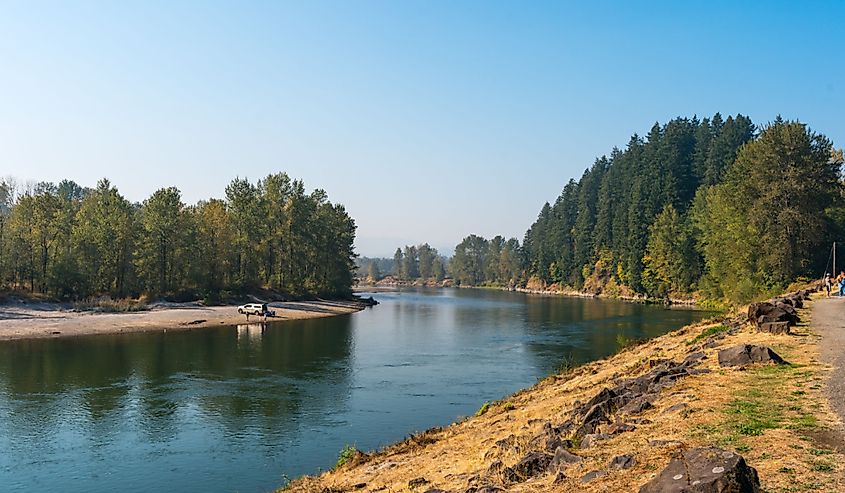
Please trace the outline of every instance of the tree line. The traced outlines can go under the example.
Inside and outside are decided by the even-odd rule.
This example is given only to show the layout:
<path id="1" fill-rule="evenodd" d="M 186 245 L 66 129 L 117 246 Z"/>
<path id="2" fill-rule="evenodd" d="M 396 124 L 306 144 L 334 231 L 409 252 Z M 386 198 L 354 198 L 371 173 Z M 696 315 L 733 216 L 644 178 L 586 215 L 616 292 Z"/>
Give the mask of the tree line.
<path id="1" fill-rule="evenodd" d="M 397 248 L 393 258 L 370 258 L 364 257 L 357 260 L 359 278 L 376 281 L 388 274 L 399 280 L 432 280 L 441 281 L 447 277 L 451 277 L 459 284 L 470 286 L 490 285 L 497 286 L 517 286 L 523 273 L 521 248 L 518 239 L 512 238 L 507 240 L 500 235 L 489 240 L 477 235 L 471 235 L 456 246 L 453 257 L 445 257 L 427 243 Z"/>
<path id="2" fill-rule="evenodd" d="M 357 271 L 357 277 L 371 281 L 378 281 L 389 275 L 395 279 L 403 281 L 427 280 L 441 281 L 448 276 L 448 267 L 449 259 L 441 254 L 427 243 L 416 245 L 407 245 L 397 248 L 392 258 L 366 257 L 360 257 L 356 259 Z"/>
<path id="3" fill-rule="evenodd" d="M 0 285 L 10 288 L 26 289 L 63 299 L 77 299 L 103 294 L 121 298 L 145 294 L 155 297 L 220 299 L 230 293 L 244 293 L 266 288 L 291 295 L 349 296 L 355 255 L 353 248 L 356 226 L 341 204 L 332 204 L 323 190 L 306 191 L 303 182 L 278 172 L 254 183 L 237 177 L 226 187 L 224 199 L 208 199 L 189 206 L 182 201 L 179 189 L 172 187 L 159 189 L 141 203 L 131 203 L 105 178 L 93 188 L 84 188 L 70 180 L 19 188 L 12 179 L 0 180 Z"/>
<path id="4" fill-rule="evenodd" d="M 739 302 L 782 289 L 800 277 L 819 277 L 825 268 L 829 242 L 845 233 L 841 169 L 842 155 L 825 136 L 813 132 L 806 124 L 780 119 L 759 128 L 745 115 L 724 118 L 718 113 L 711 118 L 676 118 L 665 124 L 655 124 L 645 138 L 634 134 L 624 149 L 614 148 L 609 156 L 602 156 L 577 180 L 569 180 L 554 204 L 545 203 L 524 237 L 522 247 L 513 239 L 503 243 L 500 237 L 490 241 L 471 234 L 458 245 L 449 267 L 457 281 L 466 284 L 511 284 L 541 288 L 555 287 L 609 294 L 641 294 L 653 297 L 686 296 L 698 292 L 709 298 Z"/>
<path id="5" fill-rule="evenodd" d="M 446 260 L 438 253 L 437 249 L 431 247 L 427 242 L 416 246 L 412 245 L 397 249 L 394 254 L 393 261 L 393 274 L 397 279 L 404 280 L 411 280 L 420 279 L 424 280 L 433 279 L 437 281 L 443 280 L 446 276 Z"/>
<path id="6" fill-rule="evenodd" d="M 452 276 L 459 285 L 494 285 L 514 287 L 519 283 L 523 272 L 520 243 L 514 238 L 506 240 L 501 236 L 497 236 L 489 240 L 477 235 L 472 234 L 465 238 L 455 248 L 455 253 L 450 262 L 450 271 Z"/>

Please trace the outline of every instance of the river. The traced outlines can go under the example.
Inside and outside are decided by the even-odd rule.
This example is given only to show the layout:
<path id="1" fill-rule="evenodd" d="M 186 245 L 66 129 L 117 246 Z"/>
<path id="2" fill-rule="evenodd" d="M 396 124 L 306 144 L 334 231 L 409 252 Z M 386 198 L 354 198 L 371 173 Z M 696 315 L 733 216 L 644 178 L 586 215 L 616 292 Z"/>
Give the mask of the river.
<path id="1" fill-rule="evenodd" d="M 412 432 L 447 424 L 476 411 L 482 403 L 504 397 L 555 371 L 566 358 L 579 364 L 615 353 L 621 338 L 651 338 L 710 315 L 704 312 L 607 300 L 533 296 L 492 290 L 449 289 L 419 290 L 373 294 L 382 304 L 358 313 L 328 318 L 212 329 L 0 342 L 0 488 L 4 491 L 123 492 L 171 491 L 190 492 L 266 492 L 282 485 L 286 479 L 332 467 L 345 444 L 369 451 L 402 439 Z"/>

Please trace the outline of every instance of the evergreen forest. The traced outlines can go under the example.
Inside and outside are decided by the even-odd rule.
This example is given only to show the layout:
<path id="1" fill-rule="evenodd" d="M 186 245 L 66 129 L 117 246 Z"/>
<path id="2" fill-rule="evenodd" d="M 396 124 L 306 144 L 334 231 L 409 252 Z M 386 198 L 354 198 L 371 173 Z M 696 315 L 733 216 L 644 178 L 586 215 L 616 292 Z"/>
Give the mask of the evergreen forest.
<path id="1" fill-rule="evenodd" d="M 812 131 L 806 124 L 780 119 L 758 128 L 743 114 L 724 118 L 718 113 L 711 118 L 676 118 L 665 124 L 655 124 L 646 136 L 633 135 L 625 146 L 597 159 L 578 180 L 569 180 L 554 203 L 545 203 L 520 244 L 513 239 L 506 242 L 469 235 L 457 246 L 449 270 L 458 283 L 473 285 L 514 285 L 536 289 L 561 289 L 616 296 L 647 296 L 655 298 L 699 296 L 718 301 L 743 302 L 784 289 L 794 281 L 820 277 L 829 265 L 830 243 L 845 233 L 842 174 L 843 155 L 828 138 Z"/>

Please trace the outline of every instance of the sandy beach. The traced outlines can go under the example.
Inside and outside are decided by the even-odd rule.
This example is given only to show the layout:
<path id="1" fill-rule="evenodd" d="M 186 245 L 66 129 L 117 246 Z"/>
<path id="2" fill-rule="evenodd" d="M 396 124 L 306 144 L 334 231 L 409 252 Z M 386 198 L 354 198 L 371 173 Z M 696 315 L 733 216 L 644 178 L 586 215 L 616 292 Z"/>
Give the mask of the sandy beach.
<path id="1" fill-rule="evenodd" d="M 60 304 L 41 302 L 11 302 L 0 305 L 0 340 L 65 337 L 86 335 L 124 333 L 164 330 L 198 330 L 203 328 L 246 323 L 246 316 L 238 314 L 236 305 L 207 307 L 196 303 L 156 303 L 148 310 L 135 312 L 115 313 L 79 312 Z M 363 304 L 352 301 L 296 301 L 267 303 L 277 314 L 267 319 L 268 323 L 330 316 L 352 313 L 364 308 Z M 261 321 L 260 317 L 250 316 L 251 323 Z"/>

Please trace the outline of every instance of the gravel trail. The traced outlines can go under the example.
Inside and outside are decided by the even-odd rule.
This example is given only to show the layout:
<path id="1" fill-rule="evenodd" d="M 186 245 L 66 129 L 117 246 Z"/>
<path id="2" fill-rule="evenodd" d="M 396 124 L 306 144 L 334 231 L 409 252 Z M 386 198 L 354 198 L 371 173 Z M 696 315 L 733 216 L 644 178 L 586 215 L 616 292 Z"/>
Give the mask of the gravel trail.
<path id="1" fill-rule="evenodd" d="M 816 331 L 822 338 L 820 345 L 820 355 L 822 362 L 832 365 L 834 369 L 828 382 L 826 392 L 832 408 L 844 424 L 845 422 L 845 298 L 822 298 L 814 301 L 812 308 L 812 325 Z"/>

